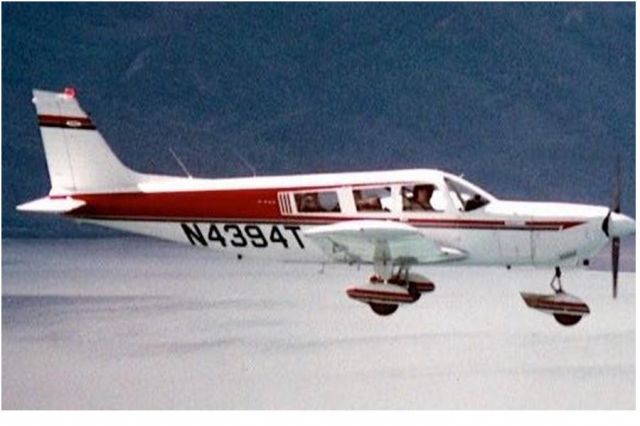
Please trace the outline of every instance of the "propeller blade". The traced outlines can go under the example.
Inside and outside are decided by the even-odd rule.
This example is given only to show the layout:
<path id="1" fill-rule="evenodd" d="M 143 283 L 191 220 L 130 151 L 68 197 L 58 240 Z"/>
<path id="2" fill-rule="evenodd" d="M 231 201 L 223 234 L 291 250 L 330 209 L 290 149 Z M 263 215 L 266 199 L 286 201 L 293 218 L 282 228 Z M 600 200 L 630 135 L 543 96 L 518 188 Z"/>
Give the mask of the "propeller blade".
<path id="1" fill-rule="evenodd" d="M 619 153 L 616 157 L 616 165 L 615 178 L 613 184 L 613 195 L 611 208 L 603 223 L 602 228 L 608 238 L 609 236 L 609 223 L 611 212 L 620 213 L 621 209 L 621 197 L 620 193 L 621 171 L 621 164 Z M 612 293 L 614 300 L 617 296 L 618 273 L 619 267 L 620 239 L 619 237 L 613 237 L 611 241 L 612 280 Z"/>
<path id="2" fill-rule="evenodd" d="M 621 179 L 621 166 L 619 154 L 616 158 L 616 163 L 615 176 L 612 182 L 612 200 L 610 208 L 602 223 L 601 228 L 605 235 L 609 238 L 611 238 L 609 231 L 610 225 L 611 212 L 620 213 L 621 209 L 620 183 Z"/>
<path id="3" fill-rule="evenodd" d="M 617 296 L 618 272 L 619 266 L 620 240 L 620 237 L 614 237 L 612 240 L 612 263 L 613 285 L 613 298 L 615 299 Z"/>

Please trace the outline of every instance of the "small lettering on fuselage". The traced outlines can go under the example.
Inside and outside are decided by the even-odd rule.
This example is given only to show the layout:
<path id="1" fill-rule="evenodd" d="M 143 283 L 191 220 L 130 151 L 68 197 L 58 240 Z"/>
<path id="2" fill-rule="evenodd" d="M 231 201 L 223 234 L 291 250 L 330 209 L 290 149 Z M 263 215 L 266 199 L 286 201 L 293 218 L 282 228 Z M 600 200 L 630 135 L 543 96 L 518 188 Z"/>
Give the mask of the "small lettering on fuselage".
<path id="1" fill-rule="evenodd" d="M 224 248 L 240 248 L 245 247 L 266 248 L 271 245 L 281 245 L 284 249 L 295 248 L 305 249 L 305 247 L 300 235 L 300 226 L 294 225 L 268 225 L 264 228 L 272 227 L 267 232 L 263 232 L 260 226 L 252 224 L 237 224 L 231 223 L 221 224 L 209 223 L 207 232 L 203 232 L 203 227 L 196 223 L 189 224 L 185 223 L 181 223 L 181 227 L 187 239 L 192 245 L 205 247 L 212 246 L 216 246 Z"/>

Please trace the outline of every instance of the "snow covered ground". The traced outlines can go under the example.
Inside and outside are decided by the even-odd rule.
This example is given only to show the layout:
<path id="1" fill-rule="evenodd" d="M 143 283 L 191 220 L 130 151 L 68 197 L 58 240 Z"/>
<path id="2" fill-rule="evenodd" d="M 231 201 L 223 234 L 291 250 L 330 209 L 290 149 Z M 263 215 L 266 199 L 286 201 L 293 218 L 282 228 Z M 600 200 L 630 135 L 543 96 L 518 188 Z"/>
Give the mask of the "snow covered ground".
<path id="1" fill-rule="evenodd" d="M 327 266 L 322 274 L 318 266 L 252 262 L 223 259 L 212 252 L 136 238 L 84 240 L 3 240 L 2 279 L 2 401 L 4 409 L 67 408 L 124 408 L 289 409 L 304 408 L 525 409 L 558 409 L 635 408 L 635 273 L 621 273 L 619 300 L 612 301 L 609 271 L 564 271 L 564 288 L 589 302 L 592 313 L 575 327 L 562 328 L 548 316 L 527 309 L 519 295 L 520 290 L 547 292 L 552 270 L 484 268 L 432 268 L 420 270 L 436 282 L 436 291 L 387 318 L 376 317 L 367 306 L 347 299 L 343 288 L 362 281 L 371 273 L 367 267 Z"/>

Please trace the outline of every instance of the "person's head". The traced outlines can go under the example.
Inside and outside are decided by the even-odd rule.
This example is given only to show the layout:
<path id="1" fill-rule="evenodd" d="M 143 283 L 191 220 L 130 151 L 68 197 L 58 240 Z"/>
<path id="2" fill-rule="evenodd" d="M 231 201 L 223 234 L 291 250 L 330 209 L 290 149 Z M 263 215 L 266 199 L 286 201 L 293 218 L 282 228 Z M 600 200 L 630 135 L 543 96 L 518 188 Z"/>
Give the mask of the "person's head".
<path id="1" fill-rule="evenodd" d="M 304 195 L 303 200 L 303 205 L 308 207 L 311 206 L 315 206 L 317 203 L 317 195 L 312 193 L 308 193 Z"/>
<path id="2" fill-rule="evenodd" d="M 414 194 L 415 198 L 418 202 L 425 202 L 429 201 L 433 193 L 434 189 L 435 188 L 431 185 L 418 185 L 414 188 L 415 196 Z"/>

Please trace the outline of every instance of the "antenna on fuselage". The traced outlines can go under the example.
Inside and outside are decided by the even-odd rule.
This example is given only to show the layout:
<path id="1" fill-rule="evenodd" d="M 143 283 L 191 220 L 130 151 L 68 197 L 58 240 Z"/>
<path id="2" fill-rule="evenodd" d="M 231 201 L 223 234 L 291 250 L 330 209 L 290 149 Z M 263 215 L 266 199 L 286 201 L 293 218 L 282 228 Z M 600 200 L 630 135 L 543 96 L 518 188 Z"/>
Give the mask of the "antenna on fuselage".
<path id="1" fill-rule="evenodd" d="M 171 154 L 177 162 L 180 167 L 187 176 L 188 178 L 192 178 L 193 177 L 189 172 L 184 164 L 176 154 L 173 150 L 173 149 L 169 147 L 169 150 Z"/>
<path id="2" fill-rule="evenodd" d="M 232 153 L 241 161 L 243 165 L 249 169 L 252 173 L 253 177 L 256 177 L 257 175 L 255 167 L 244 158 L 235 148 L 231 148 Z"/>

